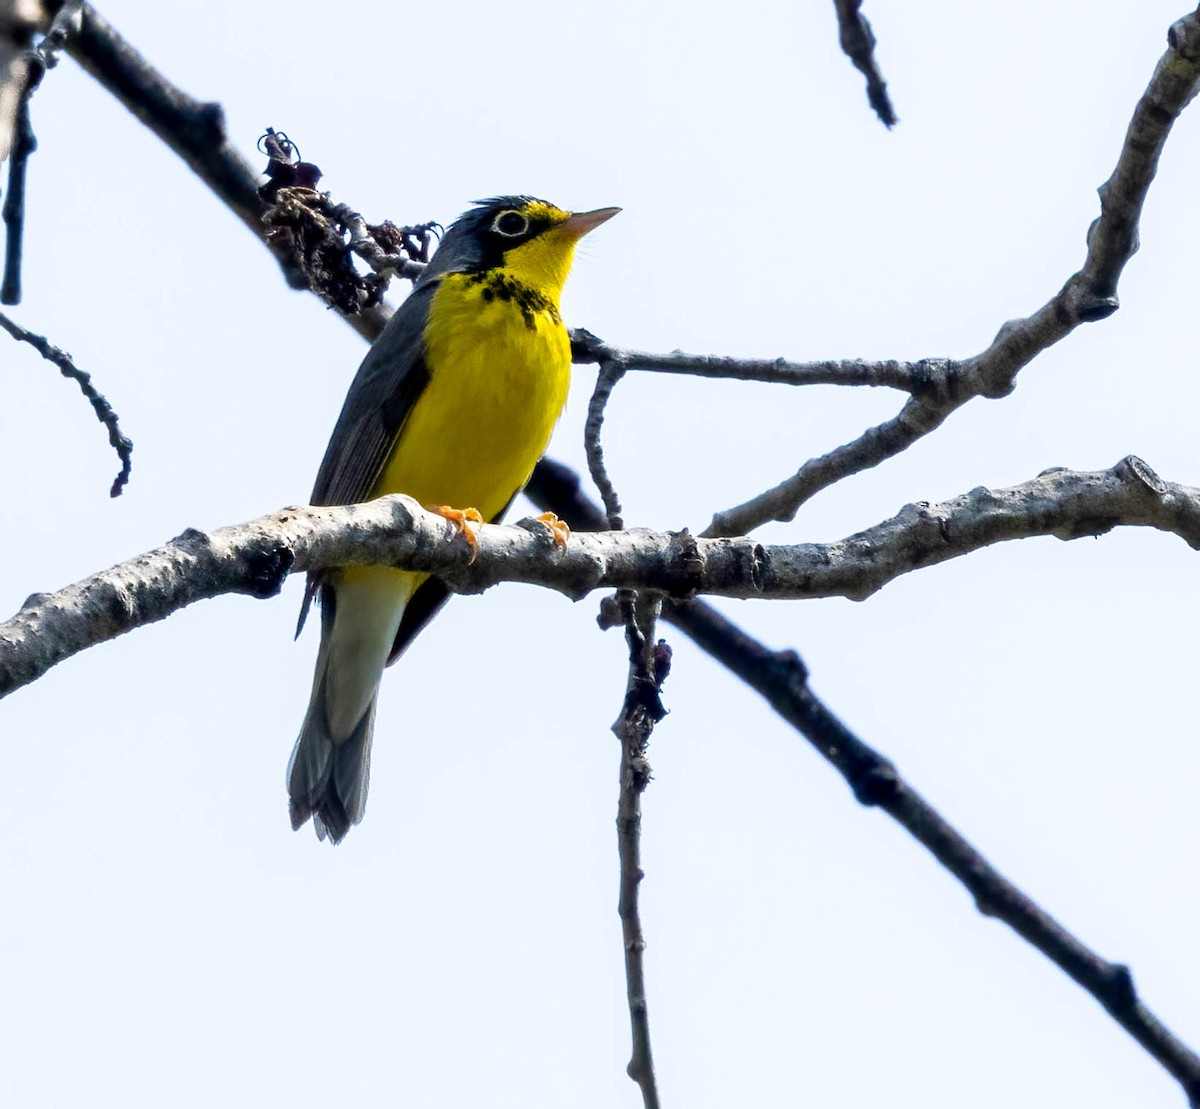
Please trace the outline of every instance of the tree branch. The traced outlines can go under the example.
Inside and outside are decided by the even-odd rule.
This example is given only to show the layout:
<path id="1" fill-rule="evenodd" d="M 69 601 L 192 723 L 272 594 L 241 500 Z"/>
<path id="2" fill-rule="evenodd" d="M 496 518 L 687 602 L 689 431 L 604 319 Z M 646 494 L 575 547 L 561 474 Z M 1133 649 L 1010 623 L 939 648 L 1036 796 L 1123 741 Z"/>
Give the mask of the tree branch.
<path id="1" fill-rule="evenodd" d="M 644 876 L 640 856 L 641 797 L 652 777 L 647 754 L 650 737 L 656 723 L 666 715 L 659 693 L 669 668 L 670 648 L 661 642 L 656 652 L 653 637 L 661 602 L 658 596 L 622 588 L 608 605 L 616 608 L 624 625 L 629 657 L 627 683 L 621 712 L 611 728 L 621 745 L 617 823 L 620 871 L 618 912 L 621 921 L 632 1048 L 627 1073 L 640 1087 L 645 1109 L 659 1109 L 660 1102 L 653 1062 L 644 966 L 645 943 L 639 907 L 640 886 Z M 606 468 L 601 440 L 606 404 L 625 371 L 619 361 L 601 357 L 596 383 L 588 405 L 584 436 L 589 472 L 602 497 L 606 514 L 594 524 L 615 532 L 623 527 L 620 498 Z"/>
<path id="2" fill-rule="evenodd" d="M 601 435 L 607 403 L 613 390 L 624 374 L 624 370 L 618 363 L 603 361 L 600 366 L 593 392 L 589 402 L 584 432 L 584 444 L 590 476 L 601 494 L 607 516 L 607 527 L 611 530 L 618 530 L 624 527 L 620 498 L 606 468 L 601 441 Z"/>
<path id="3" fill-rule="evenodd" d="M 1018 373 L 1038 355 L 1071 333 L 1080 324 L 1104 319 L 1120 307 L 1116 289 L 1120 273 L 1138 247 L 1138 219 L 1171 126 L 1200 88 L 1200 11 L 1177 20 L 1168 33 L 1168 46 L 1133 114 L 1114 173 L 1100 189 L 1101 213 L 1088 230 L 1086 261 L 1054 297 L 1030 316 L 1004 324 L 988 349 L 962 362 L 927 363 L 943 368 L 946 386 L 909 400 L 895 419 L 868 430 L 858 439 L 804 465 L 793 476 L 737 506 L 716 513 L 704 536 L 742 535 L 771 520 L 790 521 L 809 498 L 835 482 L 883 462 L 939 426 L 955 410 L 975 397 L 1001 398 L 1013 390 Z"/>
<path id="4" fill-rule="evenodd" d="M 48 69 L 56 66 L 59 55 L 71 36 L 78 31 L 81 0 L 66 0 L 60 7 L 40 43 L 26 52 L 20 63 L 9 72 L 14 76 L 21 75 L 22 82 L 13 119 L 8 184 L 2 214 L 6 230 L 4 275 L 0 283 L 0 304 L 17 305 L 22 300 L 21 279 L 24 234 L 26 173 L 29 157 L 38 149 L 30 114 L 30 101 Z"/>
<path id="5" fill-rule="evenodd" d="M 667 533 L 642 530 L 573 534 L 564 549 L 557 546 L 549 527 L 537 520 L 480 527 L 474 551 L 451 523 L 401 494 L 358 505 L 296 508 L 207 534 L 192 529 L 165 546 L 47 596 L 35 594 L 11 620 L 0 624 L 0 696 L 34 680 L 62 659 L 198 601 L 232 592 L 264 597 L 278 593 L 287 574 L 354 564 L 390 565 L 435 574 L 456 592 L 478 592 L 504 580 L 537 584 L 578 599 L 599 588 L 648 589 L 679 597 L 707 594 L 739 598 L 794 599 L 840 596 L 861 601 L 899 576 L 1003 541 L 1049 534 L 1065 540 L 1102 534 L 1118 526 L 1147 526 L 1178 535 L 1194 548 L 1200 548 L 1200 490 L 1162 481 L 1145 463 L 1131 455 L 1108 471 L 1085 473 L 1057 470 L 1011 489 L 994 491 L 981 488 L 938 505 L 908 505 L 895 517 L 836 543 L 766 546 L 749 539 L 698 539 L 687 532 Z"/>
<path id="6" fill-rule="evenodd" d="M 110 443 L 121 462 L 121 467 L 110 488 L 110 496 L 116 497 L 120 495 L 130 476 L 133 443 L 121 430 L 116 412 L 106 398 L 96 389 L 88 373 L 79 369 L 68 354 L 41 336 L 27 330 L 0 313 L 0 327 L 17 340 L 25 342 L 32 346 L 47 360 L 57 366 L 63 376 L 76 381 L 85 397 L 92 406 L 97 418 L 108 429 Z"/>
<path id="7" fill-rule="evenodd" d="M 866 77 L 868 98 L 870 105 L 882 123 L 890 129 L 898 122 L 880 69 L 874 55 L 876 41 L 869 22 L 860 12 L 864 0 L 834 0 L 839 27 L 839 39 L 842 50 L 850 58 L 857 69 Z"/>
<path id="8" fill-rule="evenodd" d="M 628 1004 L 631 1022 L 632 1050 L 626 1073 L 640 1086 L 645 1109 L 658 1109 L 659 1098 L 651 1048 L 644 966 L 645 943 L 639 909 L 639 892 L 644 875 L 640 857 L 641 797 L 653 776 L 646 754 L 654 726 L 667 714 L 659 695 L 670 666 L 670 649 L 663 641 L 653 642 L 659 604 L 626 589 L 619 594 L 629 656 L 628 678 L 622 709 L 611 729 L 621 743 L 620 784 L 617 823 L 620 869 L 620 890 L 618 910 L 622 925 Z"/>
<path id="9" fill-rule="evenodd" d="M 3 276 L 0 280 L 0 303 L 7 305 L 19 304 L 22 298 L 21 277 L 23 255 L 26 177 L 29 158 L 36 151 L 37 143 L 30 116 L 30 99 L 44 72 L 31 58 L 25 61 L 26 73 L 18 96 L 12 127 L 10 157 L 5 199 L 0 215 L 5 226 L 5 246 Z"/>
<path id="10" fill-rule="evenodd" d="M 686 354 L 679 351 L 663 354 L 631 350 L 609 345 L 584 329 L 574 329 L 571 333 L 573 361 L 578 364 L 596 363 L 630 370 L 801 386 L 814 385 L 833 385 L 887 387 L 912 393 L 928 391 L 933 381 L 937 368 L 923 362 L 910 363 L 892 360 L 865 361 L 858 359 L 793 362 L 782 359 L 741 359 L 724 356 Z"/>

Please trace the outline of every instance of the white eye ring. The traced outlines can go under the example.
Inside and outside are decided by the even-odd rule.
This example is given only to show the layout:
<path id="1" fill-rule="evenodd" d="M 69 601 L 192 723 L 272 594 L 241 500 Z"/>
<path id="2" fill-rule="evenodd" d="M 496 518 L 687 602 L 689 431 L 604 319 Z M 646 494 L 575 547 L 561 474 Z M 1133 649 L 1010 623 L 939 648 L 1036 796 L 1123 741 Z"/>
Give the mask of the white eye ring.
<path id="1" fill-rule="evenodd" d="M 492 230 L 499 235 L 506 237 L 518 237 L 525 234 L 529 227 L 529 221 L 521 212 L 514 210 L 507 210 L 498 214 L 493 221 Z M 508 227 L 502 226 L 502 222 L 506 222 Z"/>

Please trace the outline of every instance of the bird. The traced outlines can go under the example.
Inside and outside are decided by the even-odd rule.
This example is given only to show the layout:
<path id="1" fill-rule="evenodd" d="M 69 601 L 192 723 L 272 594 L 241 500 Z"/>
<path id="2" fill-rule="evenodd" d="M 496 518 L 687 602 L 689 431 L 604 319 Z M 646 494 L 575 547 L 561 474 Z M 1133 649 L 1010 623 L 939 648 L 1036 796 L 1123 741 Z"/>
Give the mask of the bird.
<path id="1" fill-rule="evenodd" d="M 567 399 L 571 361 L 570 340 L 560 316 L 559 301 L 579 239 L 621 211 L 611 207 L 573 214 L 532 196 L 502 196 L 478 202 L 448 227 L 430 261 L 366 355 L 350 387 L 321 464 L 310 501 L 315 506 L 354 503 L 403 492 L 457 523 L 471 542 L 473 522 L 497 522 L 527 482 L 546 447 Z M 310 573 L 297 634 L 315 596 L 321 608 L 321 636 L 309 705 L 286 772 L 291 824 L 297 830 L 311 817 L 318 837 L 338 843 L 363 816 L 369 782 L 371 743 L 382 674 L 449 598 L 447 586 L 429 575 L 379 566 L 356 566 Z"/>

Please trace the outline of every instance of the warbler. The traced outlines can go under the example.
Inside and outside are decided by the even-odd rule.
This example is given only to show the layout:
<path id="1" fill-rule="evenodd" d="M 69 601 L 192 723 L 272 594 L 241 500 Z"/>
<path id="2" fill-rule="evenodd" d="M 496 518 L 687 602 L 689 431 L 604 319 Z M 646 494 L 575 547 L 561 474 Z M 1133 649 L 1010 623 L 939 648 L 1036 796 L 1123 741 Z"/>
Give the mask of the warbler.
<path id="1" fill-rule="evenodd" d="M 348 504 L 402 491 L 468 528 L 471 521 L 498 521 L 523 487 L 546 447 L 566 401 L 571 361 L 569 338 L 559 313 L 559 300 L 579 239 L 620 211 L 615 207 L 573 214 L 530 196 L 506 196 L 483 201 L 450 225 L 432 259 L 364 359 L 349 390 L 318 473 L 311 500 L 314 505 Z M 287 770 L 291 823 L 297 829 L 312 816 L 318 836 L 338 843 L 363 815 L 368 787 L 372 735 L 381 676 L 449 597 L 445 584 L 425 574 L 365 565 L 310 574 L 300 625 L 315 594 L 321 606 L 321 639 L 310 702 Z"/>

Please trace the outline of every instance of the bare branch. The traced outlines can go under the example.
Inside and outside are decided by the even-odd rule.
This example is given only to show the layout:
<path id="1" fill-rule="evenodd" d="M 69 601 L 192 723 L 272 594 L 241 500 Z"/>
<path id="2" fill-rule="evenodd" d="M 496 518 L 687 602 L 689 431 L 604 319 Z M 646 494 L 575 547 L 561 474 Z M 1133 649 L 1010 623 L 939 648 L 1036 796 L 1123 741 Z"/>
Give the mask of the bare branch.
<path id="1" fill-rule="evenodd" d="M 376 274 L 385 277 L 395 276 L 415 281 L 429 261 L 432 233 L 441 234 L 441 225 L 432 221 L 412 226 L 399 227 L 389 221 L 381 225 L 371 225 L 358 213 L 343 204 L 334 206 L 333 217 L 346 231 L 351 250 L 371 267 Z"/>
<path id="2" fill-rule="evenodd" d="M 876 41 L 869 22 L 860 12 L 864 0 L 834 0 L 839 27 L 839 39 L 843 52 L 851 59 L 855 66 L 867 78 L 867 92 L 870 105 L 885 126 L 891 129 L 898 121 L 874 53 Z"/>
<path id="3" fill-rule="evenodd" d="M 121 468 L 110 488 L 110 496 L 116 497 L 120 495 L 130 476 L 131 468 L 132 441 L 121 432 L 117 415 L 108 401 L 92 384 L 90 375 L 76 367 L 70 355 L 50 343 L 46 338 L 28 331 L 0 313 L 0 326 L 15 339 L 30 344 L 46 359 L 57 365 L 63 376 L 76 381 L 84 395 L 90 402 L 97 417 L 108 430 L 110 443 L 121 461 Z"/>
<path id="4" fill-rule="evenodd" d="M 30 73 L 20 94 L 13 120 L 11 157 L 8 163 L 8 184 L 4 200 L 4 209 L 0 210 L 5 225 L 4 258 L 4 277 L 0 282 L 0 304 L 20 304 L 20 265 L 24 256 L 25 234 L 25 174 L 29 167 L 29 157 L 37 148 L 37 140 L 29 114 L 29 99 L 34 89 L 34 66 L 30 65 Z"/>
<path id="5" fill-rule="evenodd" d="M 632 591 L 624 590 L 619 595 L 629 653 L 629 672 L 622 710 L 611 729 L 621 743 L 620 786 L 617 822 L 620 866 L 619 914 L 622 925 L 628 1004 L 631 1018 L 632 1054 L 626 1071 L 641 1089 L 645 1109 L 658 1109 L 659 1099 L 652 1056 L 644 967 L 645 944 L 639 908 L 639 891 L 644 875 L 640 858 L 641 796 L 653 776 L 646 755 L 650 737 L 656 723 L 666 715 L 659 693 L 670 668 L 670 649 L 664 641 L 653 642 L 659 602 L 642 599 Z"/>
<path id="6" fill-rule="evenodd" d="M 662 354 L 630 350 L 609 345 L 582 328 L 571 331 L 573 361 L 577 363 L 610 363 L 627 370 L 793 385 L 832 385 L 888 387 L 912 393 L 927 389 L 938 364 L 923 362 L 844 360 L 828 360 L 798 363 L 782 359 L 745 359 L 708 355 L 690 355 L 678 351 Z"/>
<path id="7" fill-rule="evenodd" d="M 602 608 L 602 627 L 611 617 L 607 610 L 615 608 L 624 627 L 629 654 L 628 676 L 622 710 L 611 729 L 621 743 L 620 782 L 617 822 L 620 872 L 618 909 L 622 927 L 627 996 L 631 1024 L 632 1050 L 627 1072 L 640 1088 L 645 1109 L 658 1109 L 660 1103 L 652 1056 L 644 964 L 645 943 L 640 914 L 639 893 L 644 874 L 640 858 L 641 798 L 652 776 L 646 752 L 654 725 L 666 715 L 660 697 L 661 684 L 669 670 L 670 651 L 664 642 L 657 649 L 663 665 L 657 666 L 653 636 L 661 601 L 654 595 L 621 588 Z M 615 532 L 623 527 L 620 499 L 605 466 L 601 437 L 607 402 L 626 369 L 619 360 L 598 355 L 599 370 L 585 420 L 584 440 L 589 472 L 603 499 L 605 514 L 599 525 Z M 600 345 L 588 332 L 580 332 L 582 339 Z"/>
<path id="8" fill-rule="evenodd" d="M 359 564 L 389 565 L 435 574 L 456 592 L 478 592 L 504 580 L 538 584 L 577 599 L 596 589 L 650 589 L 680 598 L 702 593 L 739 598 L 792 599 L 841 596 L 861 601 L 900 575 L 1003 541 L 1050 534 L 1062 539 L 1102 534 L 1118 526 L 1148 526 L 1178 535 L 1200 549 L 1200 490 L 1160 480 L 1144 462 L 1131 456 L 1105 472 L 1052 471 L 1007 491 L 979 489 L 939 505 L 909 505 L 893 518 L 837 543 L 765 546 L 748 539 L 699 539 L 686 532 L 633 531 L 573 534 L 564 549 L 556 545 L 551 530 L 537 520 L 480 527 L 474 551 L 450 522 L 400 494 L 359 505 L 295 508 L 208 534 L 191 530 L 170 544 L 48 596 L 36 595 L 8 622 L 0 624 L 0 696 L 29 682 L 66 657 L 201 600 L 227 593 L 273 596 L 288 573 Z"/>
<path id="9" fill-rule="evenodd" d="M 5 227 L 5 251 L 3 276 L 0 280 L 0 303 L 7 305 L 19 304 L 22 298 L 21 277 L 23 254 L 25 207 L 25 190 L 28 162 L 37 145 L 31 121 L 29 104 L 32 94 L 44 71 L 31 60 L 26 58 L 25 65 L 27 70 L 14 112 L 7 185 L 3 207 L 0 211 Z"/>
<path id="10" fill-rule="evenodd" d="M 590 474 L 600 493 L 606 510 L 609 530 L 619 530 L 624 526 L 621 514 L 622 510 L 619 496 L 607 472 L 600 438 L 603 426 L 605 409 L 612 392 L 624 373 L 624 369 L 617 363 L 606 361 L 601 364 L 594 390 L 589 402 L 584 432 L 584 444 Z"/>
<path id="11" fill-rule="evenodd" d="M 59 55 L 73 34 L 78 31 L 81 15 L 81 0 L 67 0 L 61 6 L 41 42 L 22 58 L 24 74 L 15 69 L 11 72 L 23 80 L 13 118 L 8 184 L 2 215 L 6 230 L 5 262 L 3 278 L 0 282 L 0 302 L 10 306 L 21 302 L 21 270 L 23 253 L 26 173 L 29 158 L 37 146 L 30 115 L 30 100 L 48 70 L 57 64 Z"/>
<path id="12" fill-rule="evenodd" d="M 1013 391 L 1017 374 L 1037 356 L 1082 324 L 1107 318 L 1120 306 L 1115 288 L 1122 269 L 1138 247 L 1137 227 L 1141 209 L 1172 125 L 1200 88 L 1200 13 L 1195 12 L 1174 23 L 1168 35 L 1169 46 L 1133 114 L 1115 170 L 1100 190 L 1101 214 L 1088 230 L 1086 261 L 1053 298 L 1031 316 L 1005 323 L 988 349 L 960 363 L 944 363 L 954 388 L 912 398 L 895 419 L 867 431 L 859 439 L 804 465 L 795 475 L 740 505 L 715 514 L 705 536 L 743 535 L 770 520 L 790 521 L 805 502 L 833 482 L 876 465 L 903 450 L 941 424 L 956 409 L 977 396 L 999 398 Z"/>

